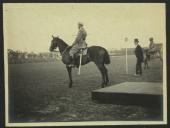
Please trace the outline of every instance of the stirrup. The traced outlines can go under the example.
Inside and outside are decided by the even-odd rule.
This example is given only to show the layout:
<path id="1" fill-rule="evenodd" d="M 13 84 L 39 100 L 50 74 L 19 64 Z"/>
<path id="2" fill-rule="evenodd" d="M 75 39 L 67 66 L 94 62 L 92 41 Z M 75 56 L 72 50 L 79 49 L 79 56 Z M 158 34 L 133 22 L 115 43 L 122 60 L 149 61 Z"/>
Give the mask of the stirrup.
<path id="1" fill-rule="evenodd" d="M 77 66 L 75 65 L 71 64 L 67 66 L 70 67 L 75 68 Z"/>

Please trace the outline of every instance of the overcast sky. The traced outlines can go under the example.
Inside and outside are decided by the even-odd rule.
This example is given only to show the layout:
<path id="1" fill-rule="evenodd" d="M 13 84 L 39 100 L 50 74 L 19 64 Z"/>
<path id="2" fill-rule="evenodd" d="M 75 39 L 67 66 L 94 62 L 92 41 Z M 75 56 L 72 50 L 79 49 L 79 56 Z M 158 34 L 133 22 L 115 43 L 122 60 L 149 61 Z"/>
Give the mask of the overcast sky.
<path id="1" fill-rule="evenodd" d="M 21 50 L 37 52 L 47 52 L 49 49 L 50 43 L 52 39 L 51 35 L 57 35 L 67 43 L 71 45 L 78 31 L 77 26 L 77 22 L 83 22 L 88 35 L 87 36 L 87 42 L 89 46 L 93 45 L 97 45 L 102 46 L 108 49 L 119 49 L 125 47 L 134 47 L 133 40 L 134 38 L 138 38 L 142 47 L 149 45 L 148 37 L 153 37 L 156 43 L 165 43 L 166 38 L 165 35 L 165 4 L 133 4 L 135 3 L 121 4 L 116 3 L 108 4 L 104 3 L 100 4 L 76 4 L 72 3 L 62 4 L 45 4 L 35 3 L 33 4 L 4 4 L 4 36 L 5 42 L 9 48 L 16 50 Z M 128 43 L 124 41 L 125 37 L 128 37 Z"/>

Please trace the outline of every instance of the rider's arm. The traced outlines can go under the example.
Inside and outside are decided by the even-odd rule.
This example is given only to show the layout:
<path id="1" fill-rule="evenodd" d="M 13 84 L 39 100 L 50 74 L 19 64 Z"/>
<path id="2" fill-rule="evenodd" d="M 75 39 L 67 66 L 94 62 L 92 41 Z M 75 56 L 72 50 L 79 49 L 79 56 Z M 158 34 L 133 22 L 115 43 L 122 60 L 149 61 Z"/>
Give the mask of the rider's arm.
<path id="1" fill-rule="evenodd" d="M 73 43 L 72 45 L 74 45 L 79 42 L 80 38 L 81 40 L 82 33 L 79 29 L 79 31 L 76 37 L 76 38 Z"/>
<path id="2" fill-rule="evenodd" d="M 83 33 L 81 29 L 80 29 L 75 40 L 75 42 L 79 42 L 81 40 Z"/>

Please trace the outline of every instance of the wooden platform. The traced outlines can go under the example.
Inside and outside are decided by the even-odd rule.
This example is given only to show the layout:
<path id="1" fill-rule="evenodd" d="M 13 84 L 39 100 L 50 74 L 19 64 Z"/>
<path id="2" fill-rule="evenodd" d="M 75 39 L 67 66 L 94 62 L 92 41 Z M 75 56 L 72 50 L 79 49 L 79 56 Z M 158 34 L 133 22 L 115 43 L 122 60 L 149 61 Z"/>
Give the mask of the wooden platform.
<path id="1" fill-rule="evenodd" d="M 160 105 L 162 104 L 163 92 L 163 87 L 162 83 L 158 82 L 126 82 L 122 83 L 114 85 L 100 89 L 92 91 L 92 99 L 100 103 L 105 103 L 120 104 L 139 105 L 150 105 L 148 106 Z"/>

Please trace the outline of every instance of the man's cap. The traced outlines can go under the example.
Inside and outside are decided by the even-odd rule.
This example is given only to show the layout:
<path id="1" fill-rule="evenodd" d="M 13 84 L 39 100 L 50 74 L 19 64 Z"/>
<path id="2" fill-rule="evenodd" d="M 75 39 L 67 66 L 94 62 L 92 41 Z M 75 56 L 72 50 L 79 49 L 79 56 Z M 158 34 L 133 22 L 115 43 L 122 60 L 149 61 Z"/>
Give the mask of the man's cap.
<path id="1" fill-rule="evenodd" d="M 149 40 L 151 41 L 152 40 L 153 42 L 153 37 L 150 37 Z"/>
<path id="2" fill-rule="evenodd" d="M 135 37 L 134 42 L 138 42 L 140 41 L 136 38 Z"/>
<path id="3" fill-rule="evenodd" d="M 78 22 L 78 26 L 79 25 L 83 26 L 83 23 L 82 22 Z"/>

